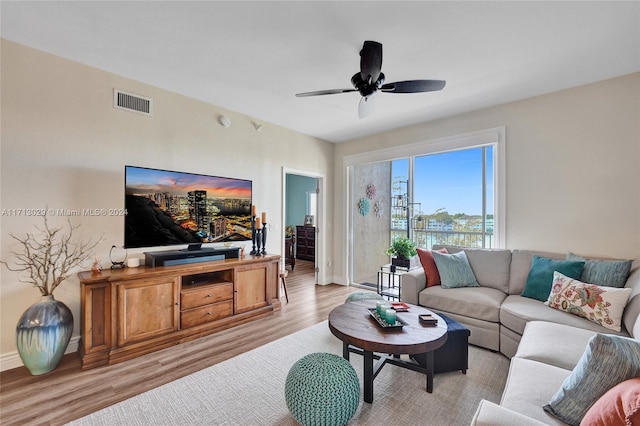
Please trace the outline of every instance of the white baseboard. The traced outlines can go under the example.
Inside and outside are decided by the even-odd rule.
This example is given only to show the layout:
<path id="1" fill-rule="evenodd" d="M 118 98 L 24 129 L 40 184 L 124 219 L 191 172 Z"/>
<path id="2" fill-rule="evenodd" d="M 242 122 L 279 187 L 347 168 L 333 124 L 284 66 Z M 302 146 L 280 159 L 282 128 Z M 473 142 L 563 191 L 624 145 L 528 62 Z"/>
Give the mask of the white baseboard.
<path id="1" fill-rule="evenodd" d="M 334 283 L 337 284 L 344 285 L 348 285 L 347 281 L 337 276 L 325 276 L 325 282 L 321 283 L 318 284 L 321 285 L 325 285 Z"/>
<path id="2" fill-rule="evenodd" d="M 4 371 L 20 367 L 24 365 L 17 351 L 15 351 L 0 355 L 0 371 Z M 66 354 L 77 352 L 80 338 L 79 336 L 72 337 L 65 353 Z"/>

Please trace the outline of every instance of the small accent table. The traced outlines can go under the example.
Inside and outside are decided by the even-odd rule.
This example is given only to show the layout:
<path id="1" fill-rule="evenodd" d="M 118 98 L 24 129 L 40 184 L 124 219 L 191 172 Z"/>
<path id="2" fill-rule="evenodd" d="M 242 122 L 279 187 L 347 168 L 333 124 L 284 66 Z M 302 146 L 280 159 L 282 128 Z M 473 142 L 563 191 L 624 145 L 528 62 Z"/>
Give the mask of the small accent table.
<path id="1" fill-rule="evenodd" d="M 401 329 L 383 329 L 369 313 L 368 308 L 375 308 L 375 300 L 365 300 L 345 303 L 336 307 L 330 312 L 328 322 L 331 332 L 343 342 L 343 357 L 348 360 L 351 352 L 363 355 L 363 374 L 364 402 L 373 403 L 373 381 L 386 363 L 417 371 L 426 375 L 426 391 L 431 393 L 433 389 L 434 361 L 434 351 L 447 342 L 447 325 L 443 319 L 431 311 L 419 306 L 411 305 L 408 312 L 398 313 L 398 317 L 407 323 Z M 431 314 L 438 319 L 438 325 L 430 327 L 424 325 L 419 321 L 418 314 Z M 413 355 L 425 354 L 425 367 L 413 361 L 405 361 L 399 357 L 403 354 Z M 374 367 L 374 359 L 378 360 Z"/>
<path id="2" fill-rule="evenodd" d="M 378 272 L 377 289 L 377 293 L 390 299 L 396 299 L 400 302 L 401 292 L 401 286 L 402 276 L 409 271 L 416 268 L 414 265 L 408 268 L 397 266 L 391 264 L 388 264 L 381 266 Z"/>

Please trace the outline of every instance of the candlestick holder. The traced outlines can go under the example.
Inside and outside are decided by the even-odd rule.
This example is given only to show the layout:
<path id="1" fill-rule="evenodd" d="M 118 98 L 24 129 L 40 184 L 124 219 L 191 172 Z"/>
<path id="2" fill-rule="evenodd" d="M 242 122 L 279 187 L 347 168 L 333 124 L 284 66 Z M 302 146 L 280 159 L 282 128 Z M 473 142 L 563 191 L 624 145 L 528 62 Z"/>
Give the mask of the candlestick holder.
<path id="1" fill-rule="evenodd" d="M 263 223 L 262 232 L 262 250 L 261 254 L 264 255 L 266 255 L 267 254 L 266 249 L 267 229 L 267 225 L 266 223 L 267 222 Z"/>
<path id="2" fill-rule="evenodd" d="M 255 256 L 260 256 L 262 255 L 261 248 L 261 244 L 263 237 L 262 238 L 262 233 L 263 229 L 256 229 L 256 249 Z"/>
<path id="3" fill-rule="evenodd" d="M 250 255 L 255 255 L 256 253 L 256 225 L 255 220 L 256 218 L 254 214 L 251 218 L 252 238 L 252 249 L 250 253 Z"/>

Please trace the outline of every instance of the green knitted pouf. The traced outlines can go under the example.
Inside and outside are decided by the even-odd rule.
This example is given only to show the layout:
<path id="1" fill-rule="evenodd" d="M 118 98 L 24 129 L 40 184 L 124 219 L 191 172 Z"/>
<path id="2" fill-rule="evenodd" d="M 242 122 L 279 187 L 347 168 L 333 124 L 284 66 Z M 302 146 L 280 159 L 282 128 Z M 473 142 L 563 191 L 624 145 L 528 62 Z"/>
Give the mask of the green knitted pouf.
<path id="1" fill-rule="evenodd" d="M 382 296 L 374 292 L 370 291 L 357 291 L 359 292 L 354 292 L 348 295 L 345 302 L 350 302 L 364 300 L 384 300 Z"/>
<path id="2" fill-rule="evenodd" d="M 358 376 L 349 362 L 340 356 L 327 353 L 313 353 L 303 357 L 292 366 L 287 376 L 285 386 L 285 399 L 289 410 L 294 418 L 303 426 L 328 425 L 343 425 L 347 423 L 357 410 L 359 404 L 360 388 Z"/>

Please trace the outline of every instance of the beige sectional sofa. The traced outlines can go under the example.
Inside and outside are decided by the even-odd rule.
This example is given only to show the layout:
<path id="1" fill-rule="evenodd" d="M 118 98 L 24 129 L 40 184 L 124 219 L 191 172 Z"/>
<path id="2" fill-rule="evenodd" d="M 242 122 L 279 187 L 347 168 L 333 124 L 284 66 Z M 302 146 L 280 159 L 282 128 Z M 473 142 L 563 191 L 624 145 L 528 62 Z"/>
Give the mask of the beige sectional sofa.
<path id="1" fill-rule="evenodd" d="M 534 256 L 563 260 L 566 254 L 521 250 L 487 249 L 463 249 L 480 287 L 446 288 L 440 286 L 426 287 L 426 277 L 421 267 L 402 275 L 401 301 L 424 306 L 447 315 L 468 327 L 471 331 L 469 342 L 475 345 L 498 351 L 511 358 L 510 371 L 500 405 L 483 400 L 472 423 L 478 425 L 565 424 L 541 409 L 551 399 L 572 371 L 584 353 L 590 338 L 599 333 L 618 335 L 640 339 L 640 259 L 634 260 L 625 287 L 632 290 L 623 314 L 621 331 L 617 332 L 575 315 L 550 308 L 540 301 L 521 296 Z M 446 246 L 450 253 L 459 252 L 461 248 Z"/>
<path id="2" fill-rule="evenodd" d="M 584 353 L 590 339 L 597 333 L 593 331 L 546 321 L 532 321 L 527 324 L 516 354 L 511 360 L 509 373 L 503 394 L 499 405 L 485 400 L 481 402 L 471 424 L 479 426 L 489 426 L 538 425 L 542 424 L 553 425 L 564 425 L 565 423 L 545 412 L 542 407 L 550 401 L 561 387 L 565 379 L 571 375 L 574 368 Z M 637 339 L 640 335 L 640 320 L 637 320 L 631 334 Z M 640 297 L 636 295 L 636 303 Z M 613 370 L 618 366 L 612 365 Z"/>
<path id="3" fill-rule="evenodd" d="M 470 249 L 464 248 L 467 258 L 480 287 L 470 287 L 446 289 L 439 286 L 427 287 L 425 274 L 422 268 L 413 269 L 402 276 L 401 300 L 407 303 L 417 304 L 443 313 L 471 329 L 470 343 L 479 346 L 500 352 L 510 358 L 515 355 L 526 325 L 529 321 L 540 320 L 568 325 L 596 332 L 628 336 L 640 312 L 640 297 L 635 297 L 640 291 L 640 259 L 635 260 L 632 266 L 630 275 L 625 286 L 633 289 L 623 316 L 623 329 L 617 333 L 581 317 L 550 308 L 537 300 L 521 296 L 530 270 L 533 257 L 537 256 L 561 260 L 565 259 L 566 254 L 524 250 L 490 249 Z M 451 253 L 455 253 L 463 249 L 446 245 L 433 248 L 445 247 Z"/>

